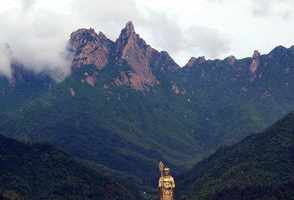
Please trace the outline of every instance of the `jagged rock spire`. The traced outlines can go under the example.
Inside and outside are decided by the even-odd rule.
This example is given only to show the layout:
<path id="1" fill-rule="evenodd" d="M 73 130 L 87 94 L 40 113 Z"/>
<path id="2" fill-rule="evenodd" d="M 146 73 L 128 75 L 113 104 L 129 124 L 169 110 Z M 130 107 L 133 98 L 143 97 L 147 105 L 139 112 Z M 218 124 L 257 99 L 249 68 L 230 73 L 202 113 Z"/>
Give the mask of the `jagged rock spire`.
<path id="1" fill-rule="evenodd" d="M 141 48 L 147 48 L 148 46 L 144 40 L 140 38 L 140 37 L 135 31 L 135 29 L 133 24 L 130 20 L 122 30 L 117 40 L 116 41 L 116 53 L 120 56 L 124 57 L 124 53 L 123 51 L 124 47 L 132 45 L 136 45 L 140 47 Z"/>
<path id="2" fill-rule="evenodd" d="M 131 21 L 127 22 L 127 23 L 124 29 L 125 30 L 127 34 L 131 35 L 131 34 L 135 33 L 135 29 L 132 21 Z"/>
<path id="3" fill-rule="evenodd" d="M 128 22 L 123 30 L 122 30 L 120 35 L 115 44 L 117 61 L 118 60 L 122 59 L 128 62 L 134 73 L 131 75 L 130 82 L 131 86 L 136 89 L 142 89 L 145 85 L 150 86 L 154 85 L 158 83 L 150 67 L 150 63 L 152 58 L 154 54 L 159 53 L 148 45 L 146 43 L 138 34 L 136 34 L 134 26 L 132 22 Z"/>
<path id="4" fill-rule="evenodd" d="M 108 39 L 102 32 L 96 33 L 94 29 L 80 29 L 71 34 L 70 45 L 73 53 L 74 51 L 73 68 L 79 67 L 86 64 L 91 64 L 95 65 L 97 69 L 101 69 L 111 62 L 111 63 L 118 64 L 127 63 L 132 70 L 125 72 L 122 71 L 122 75 L 116 80 L 114 82 L 119 84 L 128 85 L 137 90 L 141 90 L 147 87 L 155 85 L 159 83 L 154 73 L 163 72 L 174 71 L 179 67 L 166 52 L 159 52 L 150 46 L 135 32 L 135 28 L 133 23 L 129 21 L 122 30 L 117 40 L 114 42 Z"/>
<path id="5" fill-rule="evenodd" d="M 255 75 L 258 68 L 260 64 L 260 57 L 261 55 L 259 51 L 257 50 L 255 50 L 252 57 L 252 61 L 250 67 L 250 69 L 251 73 Z"/>

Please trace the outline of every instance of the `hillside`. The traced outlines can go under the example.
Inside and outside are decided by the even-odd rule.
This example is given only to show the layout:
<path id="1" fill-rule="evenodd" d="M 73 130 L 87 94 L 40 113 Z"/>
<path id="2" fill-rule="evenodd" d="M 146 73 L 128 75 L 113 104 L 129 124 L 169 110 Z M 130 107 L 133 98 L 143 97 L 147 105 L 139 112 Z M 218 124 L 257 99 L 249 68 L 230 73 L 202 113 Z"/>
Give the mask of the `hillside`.
<path id="1" fill-rule="evenodd" d="M 222 148 L 208 158 L 198 164 L 188 173 L 181 177 L 180 187 L 187 195 L 187 199 L 193 199 L 197 200 L 212 199 L 218 200 L 251 199 L 255 200 L 268 199 L 280 199 L 280 200 L 293 198 L 294 153 L 294 113 L 291 113 L 260 134 L 250 136 L 234 146 Z"/>
<path id="2" fill-rule="evenodd" d="M 287 113 L 294 109 L 293 76 L 294 48 L 278 47 L 265 56 L 255 51 L 252 57 L 240 59 L 231 56 L 223 60 L 207 60 L 203 58 L 193 58 L 181 69 L 166 52 L 156 50 L 146 43 L 136 32 L 133 24 L 129 21 L 114 42 L 101 33 L 97 33 L 92 29 L 79 29 L 71 34 L 68 44 L 68 50 L 73 55 L 71 75 L 60 83 L 48 84 L 46 78 L 36 82 L 30 79 L 18 79 L 19 89 L 6 80 L 6 86 L 11 90 L 0 97 L 6 102 L 0 115 L 0 134 L 30 142 L 47 142 L 54 145 L 77 158 L 81 158 L 127 175 L 135 176 L 144 184 L 156 186 L 157 162 L 162 159 L 178 174 L 190 169 L 194 164 L 212 153 L 222 145 L 234 144 L 250 134 L 262 130 Z M 17 95 L 19 90 L 24 99 Z"/>
<path id="3" fill-rule="evenodd" d="M 103 85 L 109 80 L 97 79 L 96 88 L 80 82 L 81 77 L 84 77 L 85 68 L 81 71 L 77 71 L 74 76 L 66 80 L 56 88 L 46 95 L 34 100 L 17 111 L 2 116 L 0 124 L 2 128 L 0 132 L 11 130 L 9 135 L 27 141 L 49 142 L 58 146 L 64 150 L 75 156 L 102 164 L 110 168 L 139 176 L 145 180 L 153 181 L 157 174 L 157 161 L 163 159 L 172 162 L 172 166 L 176 164 L 180 167 L 182 161 L 191 162 L 192 157 L 189 152 L 203 151 L 201 146 L 197 144 L 197 138 L 193 138 L 193 135 L 185 133 L 187 129 L 186 125 L 193 122 L 186 122 L 179 117 L 174 118 L 182 107 L 176 108 L 169 99 L 158 91 L 146 95 L 140 92 L 134 91 L 126 87 L 103 89 Z M 71 97 L 70 88 L 74 88 L 76 94 Z M 86 73 L 91 73 L 94 67 L 89 66 Z M 105 69 L 98 74 L 103 76 L 103 73 L 110 73 Z"/>
<path id="4" fill-rule="evenodd" d="M 12 78 L 8 79 L 0 74 L 0 105 L 1 103 L 0 113 L 2 112 L 14 110 L 18 108 L 24 104 L 29 102 L 36 97 L 40 96 L 47 92 L 50 88 L 57 84 L 53 79 L 51 79 L 49 75 L 45 73 L 36 73 L 32 71 L 25 68 L 20 64 L 16 63 L 12 65 Z"/>
<path id="5" fill-rule="evenodd" d="M 135 196 L 126 188 L 115 180 L 106 176 L 99 172 L 91 169 L 79 163 L 68 155 L 48 145 L 37 144 L 33 145 L 25 144 L 0 136 L 0 199 L 11 200 L 21 200 L 28 199 L 33 200 L 46 199 L 67 200 L 71 199 L 82 200 L 98 199 L 105 200 L 119 199 L 124 200 L 135 199 Z"/>

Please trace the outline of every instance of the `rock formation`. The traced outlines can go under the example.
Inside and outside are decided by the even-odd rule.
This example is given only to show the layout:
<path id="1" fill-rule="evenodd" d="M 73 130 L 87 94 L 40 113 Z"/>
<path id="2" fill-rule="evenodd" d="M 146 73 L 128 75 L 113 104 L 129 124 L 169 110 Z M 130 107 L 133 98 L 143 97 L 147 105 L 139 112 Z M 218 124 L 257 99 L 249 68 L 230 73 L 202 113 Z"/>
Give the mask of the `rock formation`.
<path id="1" fill-rule="evenodd" d="M 114 43 L 110 40 L 101 32 L 98 35 L 93 29 L 80 29 L 72 33 L 69 43 L 69 49 L 74 53 L 73 57 L 72 67 L 75 68 L 81 67 L 83 65 L 91 65 L 89 64 L 95 65 L 97 69 L 101 69 L 108 64 L 111 51 Z"/>
<path id="2" fill-rule="evenodd" d="M 154 53 L 157 51 L 155 50 L 145 43 L 145 41 L 136 33 L 132 22 L 128 22 L 125 28 L 122 30 L 120 35 L 116 42 L 116 47 L 115 51 L 117 59 L 121 59 L 125 60 L 129 64 L 132 69 L 134 73 L 131 74 L 130 79 L 131 86 L 136 89 L 140 89 L 144 88 L 144 85 L 151 86 L 155 85 L 159 83 L 154 75 L 151 70 L 150 65 L 150 61 Z"/>
<path id="3" fill-rule="evenodd" d="M 191 66 L 202 64 L 206 62 L 206 58 L 202 56 L 202 57 L 195 58 L 195 57 L 190 58 L 190 59 L 186 65 L 184 66 L 187 67 L 193 67 Z"/>
<path id="4" fill-rule="evenodd" d="M 250 66 L 250 70 L 252 74 L 255 74 L 260 64 L 260 56 L 261 56 L 259 52 L 260 51 L 255 50 L 253 55 L 252 57 L 252 61 Z"/>
<path id="5" fill-rule="evenodd" d="M 97 70 L 101 70 L 109 63 L 121 65 L 126 62 L 132 71 L 120 73 L 120 77 L 116 77 L 114 83 L 118 85 L 125 85 L 137 90 L 143 90 L 149 87 L 159 84 L 159 82 L 154 72 L 165 72 L 174 71 L 179 68 L 179 67 L 169 55 L 167 52 L 159 52 L 148 45 L 146 43 L 136 32 L 132 22 L 128 22 L 125 27 L 121 32 L 117 40 L 114 42 L 109 39 L 102 33 L 97 34 L 93 29 L 80 29 L 70 35 L 69 48 L 73 55 L 72 69 L 76 69 L 84 65 L 95 65 Z"/>

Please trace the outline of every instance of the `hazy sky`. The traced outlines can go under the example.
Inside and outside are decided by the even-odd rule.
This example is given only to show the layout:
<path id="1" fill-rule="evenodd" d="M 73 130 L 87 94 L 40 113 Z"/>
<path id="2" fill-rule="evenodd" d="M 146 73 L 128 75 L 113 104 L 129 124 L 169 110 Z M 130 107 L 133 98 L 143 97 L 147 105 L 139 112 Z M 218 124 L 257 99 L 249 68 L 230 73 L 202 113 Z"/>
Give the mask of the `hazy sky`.
<path id="1" fill-rule="evenodd" d="M 251 56 L 254 50 L 257 49 L 266 54 L 277 45 L 283 45 L 287 47 L 294 45 L 294 0 L 288 0 L 166 0 L 0 0 L 0 24 L 1 28 L 0 37 L 0 44 L 8 43 L 14 55 L 18 60 L 27 64 L 37 71 L 60 69 L 66 73 L 68 64 L 63 58 L 62 52 L 71 32 L 78 28 L 91 27 L 103 32 L 112 39 L 116 39 L 126 22 L 130 20 L 134 22 L 137 32 L 152 46 L 160 50 L 167 50 L 179 64 L 184 65 L 191 56 L 205 56 L 209 58 L 223 58 L 234 54 L 237 58 Z M 2 46 L 0 50 L 0 73 L 10 73 L 6 66 L 9 61 L 9 55 Z"/>

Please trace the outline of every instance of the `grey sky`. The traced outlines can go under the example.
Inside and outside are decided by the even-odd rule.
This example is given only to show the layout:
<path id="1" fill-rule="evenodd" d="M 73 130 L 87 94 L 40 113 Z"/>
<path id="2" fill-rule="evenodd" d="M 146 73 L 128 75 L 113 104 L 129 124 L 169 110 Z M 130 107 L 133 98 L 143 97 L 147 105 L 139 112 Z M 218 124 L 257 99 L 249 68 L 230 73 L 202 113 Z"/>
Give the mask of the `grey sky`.
<path id="1" fill-rule="evenodd" d="M 97 31 L 102 31 L 112 39 L 116 39 L 120 31 L 127 21 L 132 20 L 138 32 L 149 44 L 158 49 L 168 51 L 181 66 L 186 63 L 191 56 L 205 56 L 209 58 L 223 58 L 232 54 L 239 58 L 250 56 L 255 49 L 259 49 L 262 53 L 266 53 L 278 45 L 290 46 L 294 44 L 294 34 L 293 21 L 294 1 L 290 0 L 183 0 L 179 1 L 165 0 L 52 0 L 0 0 L 0 23 L 1 29 L 0 44 L 9 43 L 15 57 L 37 71 L 48 70 L 58 70 L 65 74 L 69 73 L 69 63 L 64 60 L 63 50 L 71 32 L 81 27 L 93 27 Z M 2 63 L 9 63 L 1 46 L 0 55 L 0 72 L 10 73 L 8 68 Z"/>

